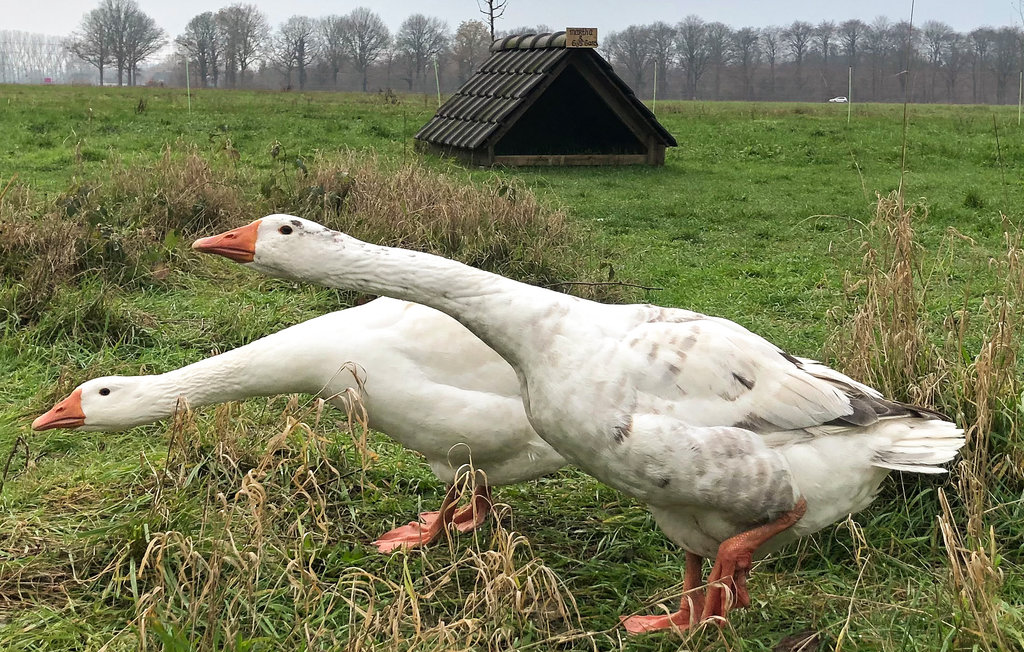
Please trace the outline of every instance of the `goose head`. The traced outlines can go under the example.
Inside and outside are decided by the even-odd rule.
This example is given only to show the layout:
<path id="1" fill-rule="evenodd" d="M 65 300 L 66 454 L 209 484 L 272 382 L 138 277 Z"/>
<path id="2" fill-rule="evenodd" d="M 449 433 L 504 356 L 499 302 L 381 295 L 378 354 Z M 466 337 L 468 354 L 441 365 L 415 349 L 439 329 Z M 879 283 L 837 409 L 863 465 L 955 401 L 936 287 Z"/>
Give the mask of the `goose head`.
<path id="1" fill-rule="evenodd" d="M 254 221 L 247 225 L 195 241 L 192 246 L 197 251 L 220 255 L 268 276 L 292 279 L 308 278 L 322 268 L 323 261 L 342 249 L 347 236 L 309 220 L 285 214 L 273 214 Z"/>
<path id="2" fill-rule="evenodd" d="M 94 379 L 86 382 L 74 389 L 68 397 L 54 405 L 51 409 L 33 421 L 32 429 L 38 431 L 63 428 L 86 432 L 114 432 L 157 421 L 172 411 L 177 398 L 162 400 L 149 391 L 146 377 L 109 376 Z"/>

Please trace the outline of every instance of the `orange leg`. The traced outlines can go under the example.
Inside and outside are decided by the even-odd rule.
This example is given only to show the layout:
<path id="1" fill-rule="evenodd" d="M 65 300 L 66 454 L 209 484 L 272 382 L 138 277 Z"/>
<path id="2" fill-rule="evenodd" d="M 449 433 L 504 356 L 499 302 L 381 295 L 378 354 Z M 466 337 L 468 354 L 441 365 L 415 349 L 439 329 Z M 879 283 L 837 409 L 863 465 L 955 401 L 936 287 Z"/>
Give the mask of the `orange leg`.
<path id="1" fill-rule="evenodd" d="M 734 604 L 739 607 L 749 606 L 750 598 L 747 589 L 747 581 L 754 552 L 772 537 L 791 527 L 801 519 L 806 511 L 806 502 L 802 497 L 793 509 L 772 522 L 730 538 L 720 544 L 715 563 L 708 581 L 707 597 L 701 620 L 713 618 L 718 619 L 720 624 L 726 618 L 729 610 Z"/>
<path id="2" fill-rule="evenodd" d="M 628 633 L 636 634 L 673 628 L 685 630 L 699 622 L 704 609 L 705 597 L 702 579 L 702 567 L 703 557 L 687 551 L 686 555 L 684 581 L 684 593 L 681 600 L 679 611 L 665 615 L 640 616 L 622 617 L 622 621 Z"/>
<path id="3" fill-rule="evenodd" d="M 453 522 L 458 530 L 463 533 L 472 531 L 484 523 L 492 507 L 491 491 L 488 485 L 478 485 L 474 490 L 470 504 L 456 511 L 453 518 Z"/>
<path id="4" fill-rule="evenodd" d="M 432 542 L 442 533 L 446 531 L 448 525 L 452 523 L 457 507 L 456 500 L 459 494 L 459 484 L 454 484 L 448 490 L 439 510 L 435 512 L 424 512 L 419 515 L 419 521 L 411 522 L 407 525 L 389 531 L 373 542 L 380 553 L 388 553 L 401 548 L 409 549 L 426 545 Z"/>

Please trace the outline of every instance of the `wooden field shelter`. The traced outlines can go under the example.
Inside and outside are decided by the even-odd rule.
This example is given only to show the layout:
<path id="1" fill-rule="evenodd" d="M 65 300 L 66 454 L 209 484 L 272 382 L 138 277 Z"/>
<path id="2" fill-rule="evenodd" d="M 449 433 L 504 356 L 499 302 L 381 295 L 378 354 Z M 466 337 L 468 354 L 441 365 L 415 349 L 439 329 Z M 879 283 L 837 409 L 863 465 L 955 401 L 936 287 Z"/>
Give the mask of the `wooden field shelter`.
<path id="1" fill-rule="evenodd" d="M 566 47 L 566 32 L 508 36 L 493 42 L 490 57 L 416 134 L 416 150 L 454 157 L 466 164 L 483 166 L 664 164 L 666 148 L 678 143 L 596 50 L 596 29 L 592 39 L 580 39 L 570 34 L 570 47 Z M 571 47 L 576 43 L 586 43 L 581 47 Z"/>

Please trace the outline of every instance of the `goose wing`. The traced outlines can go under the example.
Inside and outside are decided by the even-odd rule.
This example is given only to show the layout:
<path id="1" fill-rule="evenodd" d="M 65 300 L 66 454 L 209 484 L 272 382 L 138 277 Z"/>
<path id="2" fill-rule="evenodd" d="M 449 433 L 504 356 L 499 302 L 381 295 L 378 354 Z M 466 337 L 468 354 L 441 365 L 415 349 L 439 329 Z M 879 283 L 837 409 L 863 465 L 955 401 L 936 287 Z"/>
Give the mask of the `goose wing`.
<path id="1" fill-rule="evenodd" d="M 654 411 L 669 411 L 683 421 L 695 426 L 734 426 L 765 434 L 774 432 L 804 430 L 825 426 L 850 427 L 865 426 L 887 417 L 910 415 L 936 418 L 940 415 L 885 399 L 876 391 L 814 361 L 791 356 L 766 340 L 731 321 L 680 311 L 686 319 L 657 319 L 638 326 L 628 341 L 641 368 L 638 386 L 641 404 L 645 399 Z"/>

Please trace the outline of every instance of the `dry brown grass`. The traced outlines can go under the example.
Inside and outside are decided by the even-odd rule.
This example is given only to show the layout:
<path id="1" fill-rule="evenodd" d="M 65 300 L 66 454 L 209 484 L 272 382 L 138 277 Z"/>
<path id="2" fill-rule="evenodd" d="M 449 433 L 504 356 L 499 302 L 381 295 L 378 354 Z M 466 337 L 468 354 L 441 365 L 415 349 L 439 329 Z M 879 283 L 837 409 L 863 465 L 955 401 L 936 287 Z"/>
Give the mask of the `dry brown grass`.
<path id="1" fill-rule="evenodd" d="M 99 178 L 80 181 L 55 198 L 43 198 L 16 184 L 5 186 L 0 207 L 0 308 L 22 325 L 38 321 L 62 288 L 77 290 L 83 279 L 93 278 L 119 287 L 162 281 L 173 267 L 191 267 L 195 259 L 184 246 L 192 237 L 234 227 L 271 212 L 289 212 L 320 221 L 370 241 L 432 252 L 527 282 L 542 284 L 588 280 L 579 263 L 589 256 L 587 235 L 561 212 L 544 206 L 522 184 L 493 178 L 481 184 L 439 173 L 416 162 L 403 164 L 352 151 L 320 156 L 299 168 L 284 167 L 269 174 L 236 169 L 232 162 L 202 153 L 194 145 L 179 144 L 167 148 L 155 164 L 109 162 Z M 583 295 L 617 298 L 622 290 L 583 286 L 573 288 Z"/>
<path id="2" fill-rule="evenodd" d="M 863 278 L 855 280 L 848 272 L 845 282 L 848 293 L 863 292 L 863 297 L 850 319 L 836 333 L 828 345 L 833 356 L 842 361 L 846 372 L 875 386 L 886 395 L 924 405 L 932 405 L 937 381 L 935 375 L 935 353 L 929 341 L 922 318 L 923 304 L 920 264 L 921 251 L 914 239 L 913 224 L 918 211 L 927 214 L 923 206 L 905 204 L 902 194 L 894 192 L 884 197 L 878 195 L 875 217 L 869 226 L 869 241 L 864 243 Z"/>
<path id="3" fill-rule="evenodd" d="M 548 649 L 564 639 L 586 639 L 575 604 L 555 573 L 534 555 L 526 539 L 505 526 L 512 520 L 508 506 L 498 506 L 489 540 L 459 552 L 439 545 L 424 553 L 397 554 L 391 563 L 401 565 L 400 581 L 373 574 L 357 566 L 341 567 L 327 561 L 337 543 L 338 525 L 328 517 L 328 490 L 348 475 L 331 458 L 329 443 L 315 428 L 289 415 L 250 469 L 233 433 L 219 430 L 230 421 L 226 413 L 217 417 L 219 437 L 209 442 L 226 475 L 213 484 L 222 487 L 230 475 L 240 479 L 232 493 L 209 491 L 201 527 L 191 532 L 169 530 L 149 532 L 142 552 L 126 547 L 110 571 L 110 581 L 136 603 L 135 629 L 140 649 L 235 649 L 247 642 L 269 636 L 277 649 L 438 650 L 513 649 L 525 631 L 536 632 L 535 649 Z M 172 521 L 173 495 L 195 481 L 196 465 L 211 456 L 188 413 L 182 411 L 173 425 L 171 451 L 164 469 L 153 469 L 156 497 L 152 506 L 158 522 Z M 291 404 L 285 411 L 315 418 L 317 405 L 304 409 Z M 349 434 L 356 442 L 363 425 L 350 419 Z M 274 609 L 274 631 L 264 613 Z M 292 623 L 286 631 L 279 628 L 282 622 Z M 282 608 L 292 615 L 282 618 Z"/>
<path id="4" fill-rule="evenodd" d="M 972 308 L 969 282 L 964 288 L 962 310 L 935 318 L 927 312 L 928 275 L 940 272 L 945 261 L 930 259 L 916 242 L 912 225 L 926 214 L 922 207 L 906 205 L 898 192 L 878 199 L 876 217 L 870 226 L 863 280 L 846 284 L 852 296 L 863 293 L 851 315 L 830 342 L 830 351 L 844 371 L 877 387 L 890 396 L 946 411 L 965 428 L 967 442 L 952 470 L 959 500 L 951 502 L 940 489 L 941 514 L 938 523 L 950 564 L 950 586 L 954 603 L 961 606 L 962 640 L 989 650 L 1009 649 L 1003 629 L 1015 620 L 1006 616 L 1001 591 L 1000 549 L 989 516 L 1005 497 L 1003 486 L 1020 486 L 1024 478 L 1019 437 L 1021 414 L 1021 373 L 1019 349 L 1024 323 L 1019 311 L 1024 294 L 1024 267 L 1021 249 L 1021 232 L 1004 218 L 1005 257 L 989 261 L 1002 285 Z M 944 244 L 952 261 L 958 248 L 974 244 L 952 229 Z"/>
<path id="5" fill-rule="evenodd" d="M 248 198 L 242 176 L 235 173 L 235 168 L 212 161 L 194 145 L 179 143 L 173 147 L 166 147 L 160 161 L 151 166 L 127 165 L 117 159 L 108 165 L 108 178 L 103 181 L 95 209 L 111 222 L 126 228 L 151 229 L 155 237 L 162 241 L 171 231 L 185 238 L 213 230 L 222 230 L 236 225 L 258 209 L 258 203 Z"/>
<path id="6" fill-rule="evenodd" d="M 442 173 L 415 162 L 400 165 L 376 155 L 349 151 L 327 157 L 320 155 L 309 165 L 309 174 L 297 179 L 304 186 L 291 194 L 292 201 L 279 204 L 278 210 L 293 212 L 374 243 L 425 251 L 454 258 L 471 265 L 524 281 L 542 285 L 568 279 L 575 272 L 567 262 L 578 259 L 587 246 L 586 234 L 568 220 L 564 212 L 544 206 L 522 182 L 494 177 L 478 184 L 449 173 Z"/>
<path id="7" fill-rule="evenodd" d="M 986 650 L 1008 650 L 1012 648 L 1003 632 L 1002 622 L 1006 615 L 1000 596 L 1003 579 L 1003 573 L 996 563 L 999 555 L 994 530 L 990 530 L 986 539 L 972 535 L 965 539 L 944 491 L 939 492 L 942 513 L 939 517 L 939 527 L 949 560 L 949 590 L 963 611 L 968 637 Z"/>
<path id="8" fill-rule="evenodd" d="M 0 199 L 0 279 L 7 279 L 9 283 L 0 296 L 0 310 L 13 315 L 36 315 L 61 284 L 65 283 L 82 270 L 83 241 L 81 225 L 55 212 L 39 211 L 39 201 L 25 188 L 15 187 Z"/>

